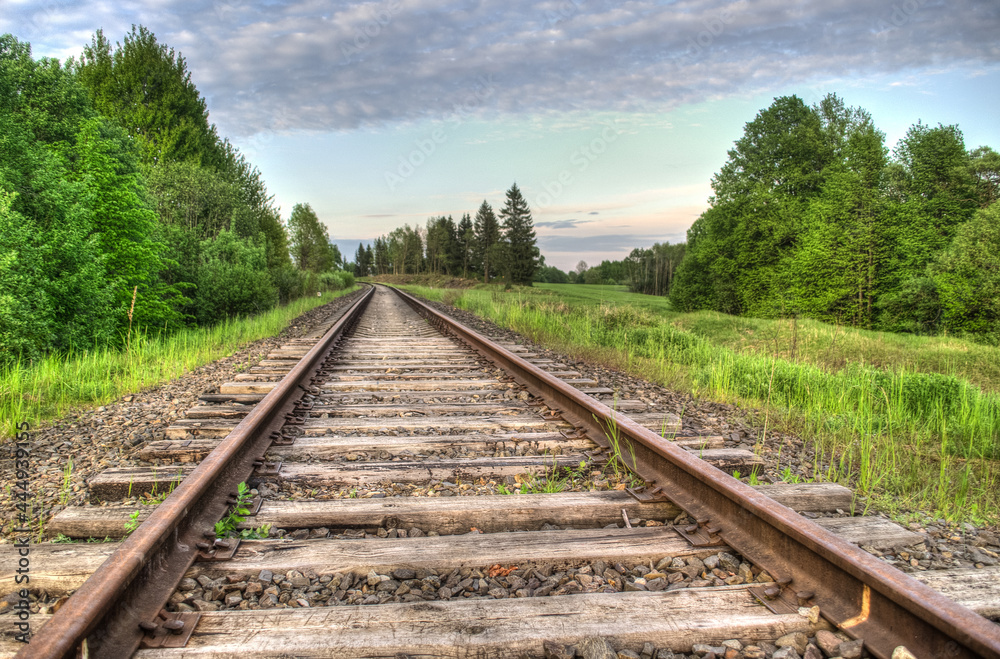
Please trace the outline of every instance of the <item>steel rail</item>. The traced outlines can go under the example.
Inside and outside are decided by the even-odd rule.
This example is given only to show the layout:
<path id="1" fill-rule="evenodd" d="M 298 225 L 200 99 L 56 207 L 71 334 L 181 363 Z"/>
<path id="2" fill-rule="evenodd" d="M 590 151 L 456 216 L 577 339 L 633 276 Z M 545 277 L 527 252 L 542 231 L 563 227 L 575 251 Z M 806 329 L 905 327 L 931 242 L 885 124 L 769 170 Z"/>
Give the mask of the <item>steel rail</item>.
<path id="1" fill-rule="evenodd" d="M 690 515 L 711 526 L 725 542 L 784 584 L 780 597 L 795 605 L 819 606 L 824 617 L 854 638 L 864 638 L 866 648 L 879 659 L 890 659 L 895 649 L 902 645 L 920 659 L 950 659 L 980 657 L 1000 659 L 1000 627 L 756 491 L 604 405 L 470 329 L 397 289 L 393 289 L 416 311 L 502 368 L 572 423 L 585 428 L 589 437 L 607 447 L 610 437 L 627 444 L 620 453 L 633 456 L 634 470 Z"/>
<path id="2" fill-rule="evenodd" d="M 138 647 L 145 633 L 139 626 L 154 620 L 198 554 L 197 544 L 202 543 L 228 508 L 228 499 L 238 484 L 250 477 L 254 461 L 262 458 L 271 442 L 271 433 L 281 429 L 286 415 L 303 393 L 299 385 L 310 377 L 371 299 L 373 287 L 363 294 L 279 383 L 153 512 L 64 604 L 17 655 L 17 659 L 45 659 L 75 657 L 79 648 L 86 643 L 89 656 L 98 659 L 118 659 L 131 656 Z"/>

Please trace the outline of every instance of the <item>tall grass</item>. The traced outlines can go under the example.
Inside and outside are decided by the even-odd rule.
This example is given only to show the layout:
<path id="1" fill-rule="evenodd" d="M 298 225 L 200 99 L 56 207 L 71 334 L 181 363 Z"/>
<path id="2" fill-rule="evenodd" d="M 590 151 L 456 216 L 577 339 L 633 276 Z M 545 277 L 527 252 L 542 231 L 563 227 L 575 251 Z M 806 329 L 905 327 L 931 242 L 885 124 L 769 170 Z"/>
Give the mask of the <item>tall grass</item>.
<path id="1" fill-rule="evenodd" d="M 815 442 L 817 473 L 830 480 L 847 480 L 884 509 L 922 508 L 950 517 L 997 520 L 1000 516 L 1000 396 L 952 373 L 914 372 L 908 359 L 877 367 L 847 358 L 839 369 L 807 362 L 807 354 L 797 360 L 756 350 L 740 351 L 676 326 L 652 311 L 621 304 L 571 304 L 552 294 L 470 290 L 451 303 L 572 355 L 601 361 L 672 388 L 686 390 L 698 396 L 758 409 L 784 428 Z M 411 292 L 440 301 L 440 290 L 412 287 Z"/>
<path id="2" fill-rule="evenodd" d="M 27 420 L 33 427 L 41 421 L 59 416 L 75 406 L 105 403 L 125 394 L 157 385 L 214 360 L 227 356 L 248 343 L 277 334 L 302 313 L 353 291 L 355 287 L 315 297 L 305 297 L 257 316 L 230 319 L 210 327 L 185 330 L 165 336 L 152 336 L 148 333 L 132 331 L 124 350 L 109 348 L 49 355 L 31 364 L 16 363 L 0 367 L 0 437 L 13 437 L 15 424 Z"/>

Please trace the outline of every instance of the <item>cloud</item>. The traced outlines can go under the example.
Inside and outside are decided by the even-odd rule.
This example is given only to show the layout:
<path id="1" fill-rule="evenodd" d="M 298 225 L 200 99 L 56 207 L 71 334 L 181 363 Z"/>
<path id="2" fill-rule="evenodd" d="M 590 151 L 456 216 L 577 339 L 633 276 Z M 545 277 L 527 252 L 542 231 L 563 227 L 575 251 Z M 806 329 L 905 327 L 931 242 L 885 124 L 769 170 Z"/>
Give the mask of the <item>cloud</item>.
<path id="1" fill-rule="evenodd" d="M 582 224 L 586 224 L 592 222 L 592 220 L 565 219 L 563 220 L 547 221 L 535 222 L 534 225 L 537 228 L 564 229 L 573 229 Z"/>
<path id="2" fill-rule="evenodd" d="M 434 118 L 446 121 L 507 113 L 587 111 L 663 113 L 680 105 L 735 94 L 748 94 L 811 80 L 997 63 L 1000 47 L 995 37 L 1000 21 L 1000 5 L 993 0 L 965 0 L 887 4 L 853 0 L 803 4 L 774 0 L 727 2 L 723 0 L 545 2 L 526 0 L 488 0 L 441 3 L 436 0 L 382 0 L 378 2 L 329 3 L 318 0 L 217 0 L 213 5 L 194 0 L 113 5 L 105 0 L 52 5 L 43 11 L 18 3 L 0 27 L 39 43 L 44 54 L 79 53 L 81 36 L 101 26 L 113 41 L 133 23 L 144 23 L 164 42 L 181 50 L 223 133 L 241 135 L 288 130 L 340 130 Z"/>

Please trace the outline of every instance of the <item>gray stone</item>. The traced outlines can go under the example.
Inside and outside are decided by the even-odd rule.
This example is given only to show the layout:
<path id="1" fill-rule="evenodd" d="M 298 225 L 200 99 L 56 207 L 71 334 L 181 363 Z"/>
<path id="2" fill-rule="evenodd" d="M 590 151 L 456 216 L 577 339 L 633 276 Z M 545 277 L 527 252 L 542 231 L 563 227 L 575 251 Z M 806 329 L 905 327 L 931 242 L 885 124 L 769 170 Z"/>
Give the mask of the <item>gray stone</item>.
<path id="1" fill-rule="evenodd" d="M 780 637 L 775 642 L 778 648 L 790 647 L 795 649 L 797 654 L 801 654 L 805 649 L 808 644 L 808 638 L 804 632 L 793 632 Z"/>
<path id="2" fill-rule="evenodd" d="M 824 656 L 821 650 L 816 646 L 810 643 L 807 647 L 803 656 L 803 659 L 824 659 Z"/>
<path id="3" fill-rule="evenodd" d="M 210 602 L 200 599 L 196 599 L 191 602 L 191 605 L 198 611 L 215 611 L 219 609 L 219 604 L 215 602 Z"/>
<path id="4" fill-rule="evenodd" d="M 198 588 L 198 582 L 191 578 L 183 578 L 178 587 L 179 590 L 183 592 L 191 591 Z"/>
<path id="5" fill-rule="evenodd" d="M 626 649 L 622 649 L 617 651 L 617 659 L 640 659 L 640 655 L 632 650 Z"/>
<path id="6" fill-rule="evenodd" d="M 712 570 L 718 567 L 719 563 L 719 559 L 718 555 L 713 555 L 705 558 L 703 561 L 705 568 L 709 570 Z"/>
<path id="7" fill-rule="evenodd" d="M 584 659 L 617 659 L 617 653 L 608 641 L 600 637 L 593 636 L 585 639 L 578 645 L 578 651 Z"/>
<path id="8" fill-rule="evenodd" d="M 402 580 L 406 580 L 415 578 L 416 573 L 413 569 L 407 568 L 397 568 L 392 572 L 392 576 L 397 579 Z"/>
<path id="9" fill-rule="evenodd" d="M 652 659 L 652 656 L 656 650 L 654 644 L 649 642 L 645 642 L 642 649 L 641 654 L 641 659 Z"/>
<path id="10" fill-rule="evenodd" d="M 833 633 L 827 630 L 818 630 L 815 636 L 816 643 L 823 652 L 829 657 L 836 656 L 838 648 L 842 640 Z"/>
<path id="11" fill-rule="evenodd" d="M 838 654 L 845 659 L 858 659 L 862 656 L 863 640 L 859 639 L 857 640 L 847 641 L 840 643 L 837 650 Z"/>
<path id="12" fill-rule="evenodd" d="M 794 647 L 790 646 L 780 647 L 772 656 L 772 659 L 802 659 Z"/>
<path id="13" fill-rule="evenodd" d="M 662 648 L 657 651 L 656 655 L 656 659 L 674 659 L 675 656 L 671 649 L 667 648 Z"/>
<path id="14" fill-rule="evenodd" d="M 719 562 L 719 566 L 723 569 L 735 573 L 738 571 L 741 561 L 731 554 L 727 552 L 722 552 L 718 554 Z"/>

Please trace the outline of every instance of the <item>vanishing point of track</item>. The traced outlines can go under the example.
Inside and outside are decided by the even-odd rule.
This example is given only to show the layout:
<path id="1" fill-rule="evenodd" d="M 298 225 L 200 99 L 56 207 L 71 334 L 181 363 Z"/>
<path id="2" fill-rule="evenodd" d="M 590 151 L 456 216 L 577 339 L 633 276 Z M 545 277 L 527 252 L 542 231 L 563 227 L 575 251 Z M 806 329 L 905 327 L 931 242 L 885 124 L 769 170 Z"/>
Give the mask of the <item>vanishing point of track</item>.
<path id="1" fill-rule="evenodd" d="M 713 465 L 710 437 L 699 447 L 653 432 L 680 425 L 670 414 L 631 414 L 592 382 L 513 346 L 494 343 L 402 293 L 374 286 L 313 346 L 292 345 L 190 412 L 172 439 L 149 448 L 157 460 L 199 463 L 159 469 L 183 477 L 178 486 L 49 619 L 17 657 L 456 656 L 536 656 L 585 636 L 602 636 L 626 647 L 648 644 L 690 652 L 691 643 L 715 644 L 722 638 L 770 637 L 830 625 L 886 659 L 901 645 L 921 658 L 1000 657 L 998 627 L 775 501 L 782 497 L 743 485 Z M 557 480 L 559 470 L 598 470 L 611 451 L 646 483 L 630 491 L 560 492 L 507 496 L 480 491 L 488 484 L 506 489 Z M 257 518 L 293 532 L 281 539 L 216 541 L 213 527 L 232 505 L 237 484 L 248 480 L 269 496 Z M 142 487 L 149 469 L 92 481 L 108 493 Z M 378 482 L 430 496 L 384 495 Z"/>

